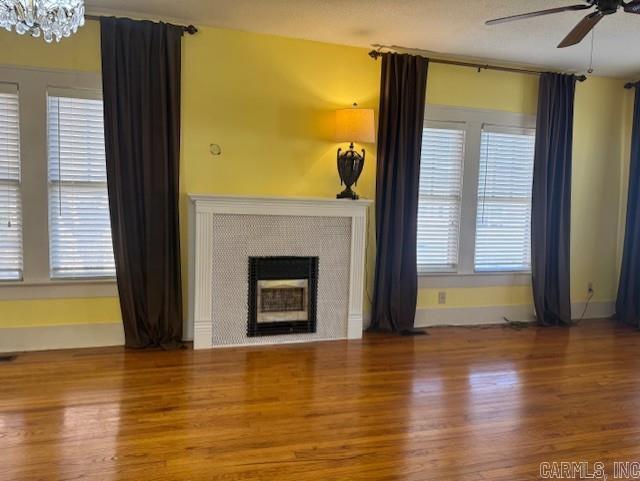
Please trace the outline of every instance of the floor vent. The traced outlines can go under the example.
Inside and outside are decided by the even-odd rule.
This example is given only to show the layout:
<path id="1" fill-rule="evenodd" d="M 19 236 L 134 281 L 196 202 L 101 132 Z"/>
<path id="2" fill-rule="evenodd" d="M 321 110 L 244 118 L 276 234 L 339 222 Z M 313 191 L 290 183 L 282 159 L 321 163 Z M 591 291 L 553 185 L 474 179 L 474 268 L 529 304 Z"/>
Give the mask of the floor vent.
<path id="1" fill-rule="evenodd" d="M 14 355 L 0 354 L 0 363 L 9 362 L 14 361 L 17 357 L 18 356 Z"/>

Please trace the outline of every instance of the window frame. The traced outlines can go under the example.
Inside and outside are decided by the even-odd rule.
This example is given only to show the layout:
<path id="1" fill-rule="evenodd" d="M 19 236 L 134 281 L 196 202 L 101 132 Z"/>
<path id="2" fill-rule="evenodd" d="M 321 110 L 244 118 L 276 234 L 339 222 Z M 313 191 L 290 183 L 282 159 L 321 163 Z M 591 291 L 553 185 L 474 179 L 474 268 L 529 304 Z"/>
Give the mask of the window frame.
<path id="1" fill-rule="evenodd" d="M 22 179 L 22 158 L 20 150 L 20 143 L 21 139 L 20 130 L 20 96 L 19 87 L 17 84 L 6 82 L 0 82 L 0 94 L 15 95 L 17 99 L 18 109 L 18 171 L 18 178 L 14 180 L 7 178 L 3 178 L 0 174 L 0 185 L 4 185 L 9 186 L 13 185 L 17 192 L 17 197 L 19 208 L 19 222 L 20 226 L 19 233 L 21 267 L 19 271 L 21 275 L 17 278 L 0 278 L 0 283 L 15 282 L 20 282 L 24 276 L 23 227 L 22 188 L 23 190 Z"/>
<path id="2" fill-rule="evenodd" d="M 475 250 L 478 195 L 482 127 L 486 124 L 519 129 L 536 129 L 536 116 L 530 114 L 429 104 L 425 110 L 424 126 L 428 127 L 439 123 L 459 123 L 465 125 L 465 144 L 462 179 L 462 191 L 458 264 L 458 268 L 456 272 L 423 271 L 419 272 L 419 287 L 465 287 L 507 285 L 530 285 L 530 271 L 475 271 Z"/>
<path id="3" fill-rule="evenodd" d="M 49 122 L 50 118 L 49 103 L 50 98 L 60 98 L 89 100 L 102 102 L 102 90 L 76 89 L 49 87 L 47 93 L 47 162 L 49 213 L 49 246 L 50 278 L 56 280 L 79 280 L 86 279 L 90 280 L 115 279 L 115 275 L 67 275 L 57 274 L 52 264 L 54 259 L 52 248 L 53 244 L 52 232 L 53 228 L 51 213 L 52 191 L 57 187 L 61 189 L 78 187 L 83 188 L 97 188 L 103 190 L 106 194 L 108 187 L 106 179 L 100 182 L 83 180 L 85 181 L 59 179 L 56 181 L 51 179 L 49 172 L 51 159 L 50 154 L 51 131 Z"/>
<path id="4" fill-rule="evenodd" d="M 516 127 L 485 124 L 482 127 L 481 135 L 485 133 L 490 134 L 492 133 L 500 135 L 514 135 L 525 136 L 529 138 L 535 149 L 535 129 L 526 129 L 520 126 Z M 478 225 L 477 221 L 481 208 L 479 204 L 477 208 L 476 222 L 474 254 L 474 268 L 476 272 L 514 273 L 516 274 L 520 273 L 531 274 L 530 256 L 529 259 L 529 268 L 518 268 L 482 269 L 478 268 L 478 263 L 477 259 Z M 519 205 L 528 207 L 529 216 L 531 211 L 532 193 L 528 196 L 512 196 L 508 198 L 499 196 L 493 197 L 484 195 L 484 199 L 487 200 L 489 205 L 493 204 L 494 206 L 499 203 L 503 205 L 508 203 L 511 207 Z M 531 226 L 529 223 L 529 257 L 531 247 L 530 242 Z M 478 190 L 478 202 L 480 202 L 481 196 L 481 189 L 479 185 Z M 533 178 L 533 160 L 532 158 L 531 169 L 531 181 Z M 479 182 L 482 175 L 479 171 Z M 530 216 L 528 221 L 531 222 Z M 488 205 L 486 201 L 484 205 Z M 480 162 L 482 157 L 482 151 L 481 155 Z"/>
<path id="5" fill-rule="evenodd" d="M 50 275 L 49 248 L 49 204 L 47 117 L 47 90 L 59 89 L 83 91 L 102 91 L 101 78 L 99 73 L 29 68 L 16 68 L 0 66 L 0 82 L 18 84 L 19 93 L 22 223 L 23 255 L 23 280 L 0 282 L 0 300 L 17 299 L 103 297 L 117 297 L 116 279 L 111 278 L 52 279 Z"/>
<path id="6" fill-rule="evenodd" d="M 428 269 L 418 263 L 418 271 L 419 275 L 441 274 L 455 274 L 460 263 L 460 244 L 462 224 L 462 196 L 465 188 L 464 179 L 466 148 L 466 139 L 467 127 L 466 122 L 448 121 L 439 120 L 435 121 L 424 119 L 423 129 L 436 129 L 462 131 L 464 136 L 463 151 L 463 155 L 461 161 L 461 176 L 459 185 L 460 189 L 460 203 L 458 211 L 457 248 L 458 246 L 457 258 L 457 262 L 455 266 L 449 265 Z M 419 194 L 420 199 L 423 194 Z"/>

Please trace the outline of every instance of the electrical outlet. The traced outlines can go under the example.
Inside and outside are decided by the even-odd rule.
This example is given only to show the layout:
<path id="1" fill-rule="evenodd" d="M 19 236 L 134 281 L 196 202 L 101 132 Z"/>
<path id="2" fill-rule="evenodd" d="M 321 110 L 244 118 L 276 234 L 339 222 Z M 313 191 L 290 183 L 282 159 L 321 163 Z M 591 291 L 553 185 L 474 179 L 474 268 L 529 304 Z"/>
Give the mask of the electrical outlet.
<path id="1" fill-rule="evenodd" d="M 589 294 L 593 294 L 594 292 L 594 288 L 593 283 L 591 280 L 588 284 L 588 292 Z"/>
<path id="2" fill-rule="evenodd" d="M 440 291 L 438 294 L 438 304 L 446 304 L 446 291 Z"/>

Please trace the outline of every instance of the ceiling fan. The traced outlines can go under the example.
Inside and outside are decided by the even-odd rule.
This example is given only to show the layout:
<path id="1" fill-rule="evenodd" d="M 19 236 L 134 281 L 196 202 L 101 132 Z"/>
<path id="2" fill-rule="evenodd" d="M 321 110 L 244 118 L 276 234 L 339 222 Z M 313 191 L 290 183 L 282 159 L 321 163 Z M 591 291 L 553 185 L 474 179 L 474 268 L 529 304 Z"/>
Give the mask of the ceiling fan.
<path id="1" fill-rule="evenodd" d="M 560 7 L 505 17 L 487 21 L 485 25 L 493 25 L 518 20 L 564 12 L 569 11 L 575 11 L 588 10 L 595 7 L 595 11 L 591 12 L 577 24 L 574 28 L 562 41 L 557 48 L 563 48 L 580 43 L 585 37 L 597 24 L 603 17 L 616 13 L 621 7 L 626 13 L 640 14 L 640 0 L 632 0 L 628 1 L 620 0 L 585 0 L 586 4 L 582 4 Z"/>

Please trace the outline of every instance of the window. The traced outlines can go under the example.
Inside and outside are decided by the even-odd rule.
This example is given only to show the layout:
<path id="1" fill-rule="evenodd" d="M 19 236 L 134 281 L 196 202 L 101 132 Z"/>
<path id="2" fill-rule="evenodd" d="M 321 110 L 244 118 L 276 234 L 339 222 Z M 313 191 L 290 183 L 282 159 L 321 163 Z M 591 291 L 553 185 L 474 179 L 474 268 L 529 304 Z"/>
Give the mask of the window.
<path id="1" fill-rule="evenodd" d="M 103 105 L 100 99 L 75 97 L 74 93 L 50 89 L 48 96 L 48 168 L 49 190 L 49 235 L 50 269 L 52 278 L 114 277 L 115 273 L 110 224 L 106 176 L 103 116 Z"/>
<path id="2" fill-rule="evenodd" d="M 420 176 L 417 255 L 418 272 L 424 275 L 437 276 L 441 279 L 425 280 L 420 285 L 450 284 L 457 286 L 494 285 L 529 282 L 530 261 L 531 202 L 535 140 L 535 117 L 525 114 L 429 105 L 426 111 L 423 135 Z M 499 274 L 490 278 L 481 276 L 488 274 Z"/>
<path id="3" fill-rule="evenodd" d="M 13 85 L 0 84 L 0 280 L 20 280 L 22 276 L 22 258 L 21 185 L 19 123 L 19 106 L 17 86 Z"/>
<path id="4" fill-rule="evenodd" d="M 100 73 L 37 69 L 24 69 L 0 66 L 0 297 L 7 299 L 110 297 L 117 296 L 107 198 Z"/>
<path id="5" fill-rule="evenodd" d="M 530 245 L 531 203 L 535 136 L 533 130 L 513 129 L 491 126 L 485 126 L 482 131 L 481 140 L 475 251 L 475 271 L 530 271 Z"/>
<path id="6" fill-rule="evenodd" d="M 462 195 L 462 174 L 464 155 L 465 131 L 455 124 L 447 128 L 424 128 L 423 133 L 419 193 L 417 258 L 419 271 L 455 271 L 458 264 L 458 242 L 460 227 L 460 210 Z"/>

